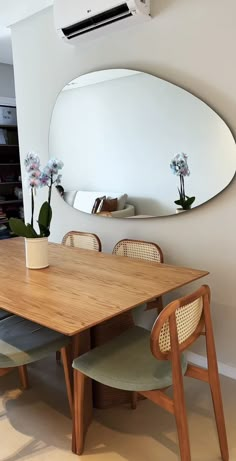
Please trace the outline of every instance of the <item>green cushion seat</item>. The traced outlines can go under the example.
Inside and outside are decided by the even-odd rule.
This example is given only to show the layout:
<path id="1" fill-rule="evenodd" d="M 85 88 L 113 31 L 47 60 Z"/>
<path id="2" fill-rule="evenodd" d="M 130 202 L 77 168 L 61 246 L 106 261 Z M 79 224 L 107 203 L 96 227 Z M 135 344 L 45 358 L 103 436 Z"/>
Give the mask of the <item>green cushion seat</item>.
<path id="1" fill-rule="evenodd" d="M 11 314 L 12 316 L 12 314 L 5 310 L 0 308 L 0 321 L 5 318 L 9 317 Z"/>
<path id="2" fill-rule="evenodd" d="M 68 344 L 70 340 L 69 338 L 57 332 L 44 327 L 36 323 L 27 320 L 15 315 L 13 315 L 0 321 L 0 368 L 7 368 L 25 365 L 32 362 L 39 360 L 45 357 L 50 353 L 59 350 Z"/>
<path id="3" fill-rule="evenodd" d="M 152 354 L 150 348 L 150 331 L 140 327 L 135 326 L 122 334 L 103 345 L 93 349 L 74 360 L 73 364 L 73 368 L 80 371 L 87 376 L 101 383 L 111 387 L 131 391 L 143 391 L 166 388 L 172 384 L 172 379 L 171 362 L 166 360 L 161 361 L 156 359 Z M 182 353 L 181 358 L 182 373 L 185 374 L 187 367 L 187 361 Z"/>

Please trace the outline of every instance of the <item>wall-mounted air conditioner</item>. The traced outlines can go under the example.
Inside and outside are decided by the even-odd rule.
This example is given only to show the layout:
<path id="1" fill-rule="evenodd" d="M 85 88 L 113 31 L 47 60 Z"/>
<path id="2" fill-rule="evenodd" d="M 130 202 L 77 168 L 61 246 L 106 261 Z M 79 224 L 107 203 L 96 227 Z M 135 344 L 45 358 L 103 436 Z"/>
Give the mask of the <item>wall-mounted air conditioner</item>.
<path id="1" fill-rule="evenodd" d="M 124 1 L 118 0 L 54 0 L 54 12 L 56 28 L 60 36 L 68 42 L 75 43 L 76 40 L 79 40 L 98 37 L 107 32 L 114 31 L 128 25 L 136 24 L 144 21 L 150 18 L 150 0 L 128 0 Z"/>

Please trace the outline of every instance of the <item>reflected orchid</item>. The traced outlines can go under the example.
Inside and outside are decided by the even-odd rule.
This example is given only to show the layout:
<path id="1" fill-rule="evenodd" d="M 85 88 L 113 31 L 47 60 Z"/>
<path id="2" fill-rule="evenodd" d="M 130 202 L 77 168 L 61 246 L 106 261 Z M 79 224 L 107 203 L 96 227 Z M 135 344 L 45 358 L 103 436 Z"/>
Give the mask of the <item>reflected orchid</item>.
<path id="1" fill-rule="evenodd" d="M 176 154 L 172 159 L 170 165 L 170 167 L 174 175 L 178 176 L 180 179 L 180 187 L 178 188 L 179 194 L 179 200 L 175 200 L 175 204 L 179 205 L 185 210 L 190 209 L 195 199 L 195 197 L 190 197 L 185 194 L 185 190 L 184 177 L 189 176 L 190 172 L 187 159 L 188 159 L 188 155 L 184 153 L 180 153 L 182 154 Z"/>

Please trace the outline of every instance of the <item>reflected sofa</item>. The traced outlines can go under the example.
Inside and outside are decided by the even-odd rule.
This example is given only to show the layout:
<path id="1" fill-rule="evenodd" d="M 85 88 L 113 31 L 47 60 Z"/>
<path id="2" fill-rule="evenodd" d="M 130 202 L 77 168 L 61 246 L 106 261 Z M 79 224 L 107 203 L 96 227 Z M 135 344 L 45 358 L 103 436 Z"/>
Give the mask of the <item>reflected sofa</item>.
<path id="1" fill-rule="evenodd" d="M 91 215 L 95 200 L 99 197 L 105 196 L 112 199 L 117 198 L 117 210 L 109 212 L 109 215 L 112 217 L 121 218 L 130 217 L 135 215 L 135 209 L 133 205 L 127 203 L 128 194 L 118 192 L 96 191 L 73 190 L 71 191 L 65 191 L 63 198 L 69 205 L 83 212 L 90 213 Z"/>

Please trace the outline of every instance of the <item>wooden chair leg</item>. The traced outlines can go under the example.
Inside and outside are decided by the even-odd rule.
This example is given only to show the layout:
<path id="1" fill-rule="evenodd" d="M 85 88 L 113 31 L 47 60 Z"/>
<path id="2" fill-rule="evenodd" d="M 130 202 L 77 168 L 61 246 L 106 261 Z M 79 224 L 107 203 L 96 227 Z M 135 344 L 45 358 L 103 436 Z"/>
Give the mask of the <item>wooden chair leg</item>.
<path id="1" fill-rule="evenodd" d="M 179 443 L 180 453 L 181 457 L 181 461 L 191 461 L 190 447 L 188 426 L 186 409 L 184 391 L 182 371 L 180 359 L 179 345 L 178 338 L 176 322 L 175 314 L 172 314 L 169 319 L 171 342 L 172 366 L 173 391 L 174 401 L 174 412 L 176 421 Z"/>
<path id="2" fill-rule="evenodd" d="M 56 351 L 56 360 L 58 364 L 60 364 L 61 358 L 61 351 Z"/>
<path id="3" fill-rule="evenodd" d="M 178 435 L 179 444 L 181 459 L 181 461 L 191 461 L 190 445 L 189 440 L 189 435 L 187 417 L 186 408 L 184 398 L 184 390 L 180 388 L 178 390 L 175 386 L 174 395 L 174 406 L 176 423 Z"/>
<path id="4" fill-rule="evenodd" d="M 18 367 L 19 378 L 20 380 L 21 386 L 23 390 L 27 390 L 29 387 L 29 383 L 27 369 L 26 365 L 23 365 Z"/>
<path id="5" fill-rule="evenodd" d="M 204 311 L 206 330 L 206 342 L 207 350 L 208 366 L 209 382 L 211 390 L 212 397 L 217 428 L 220 447 L 222 460 L 227 461 L 229 460 L 229 455 L 227 438 L 224 415 L 222 399 L 218 369 L 213 330 L 210 311 L 210 307 L 208 302 L 205 307 Z"/>
<path id="6" fill-rule="evenodd" d="M 80 456 L 82 454 L 84 449 L 85 430 L 84 415 L 84 402 L 85 380 L 85 376 L 80 372 L 74 369 L 74 410 L 73 421 L 72 444 L 72 451 Z"/>
<path id="7" fill-rule="evenodd" d="M 71 364 L 70 355 L 68 349 L 65 347 L 61 349 L 60 353 L 62 360 L 64 371 L 66 386 L 68 399 L 71 415 L 72 417 L 73 413 L 73 398 L 72 389 L 71 370 Z"/>
<path id="8" fill-rule="evenodd" d="M 220 387 L 219 378 L 215 380 L 215 382 L 211 384 L 211 392 L 214 409 L 215 417 L 217 428 L 220 447 L 222 460 L 224 461 L 228 461 L 229 460 L 229 456 L 227 439 L 225 423 L 224 416 L 222 399 Z"/>
<path id="9" fill-rule="evenodd" d="M 132 409 L 136 409 L 137 406 L 138 394 L 137 392 L 131 392 L 131 407 Z"/>

